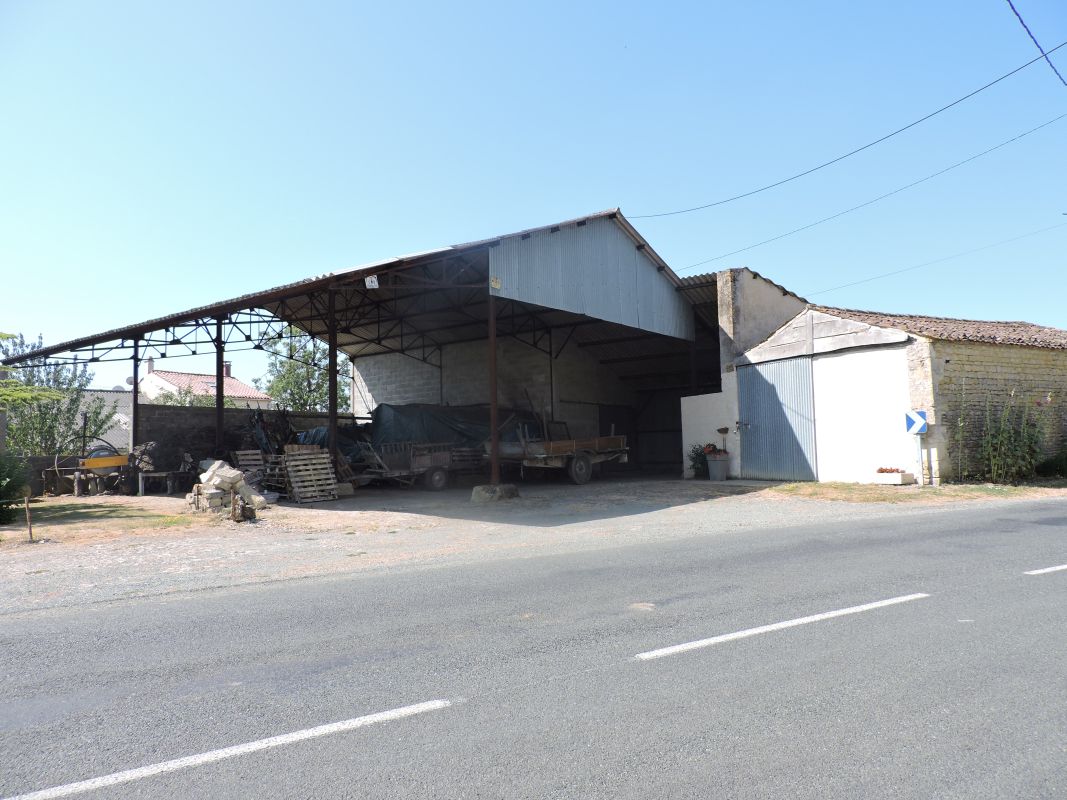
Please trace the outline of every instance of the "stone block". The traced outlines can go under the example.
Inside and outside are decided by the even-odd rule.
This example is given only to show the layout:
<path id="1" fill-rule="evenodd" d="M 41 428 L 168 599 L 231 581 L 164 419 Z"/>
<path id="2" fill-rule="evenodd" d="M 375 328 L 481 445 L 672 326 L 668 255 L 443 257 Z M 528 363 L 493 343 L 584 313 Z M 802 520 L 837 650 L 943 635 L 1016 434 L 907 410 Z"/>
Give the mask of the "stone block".
<path id="1" fill-rule="evenodd" d="M 211 484 L 219 469 L 226 466 L 225 462 L 215 460 L 210 462 L 209 466 L 205 470 L 200 476 L 200 482 L 203 484 Z M 208 461 L 201 461 L 201 468 L 204 469 L 204 465 Z"/>
<path id="2" fill-rule="evenodd" d="M 517 487 L 513 484 L 501 484 L 497 485 L 480 485 L 472 488 L 471 502 L 476 503 L 487 503 L 510 499 L 519 498 L 519 493 Z"/>
<path id="3" fill-rule="evenodd" d="M 224 464 L 223 462 L 218 462 L 218 466 L 213 466 L 209 473 L 213 472 L 211 479 L 204 482 L 209 483 L 223 489 L 231 489 L 244 482 L 244 476 L 241 471 Z"/>
<path id="4" fill-rule="evenodd" d="M 240 495 L 245 502 L 252 508 L 256 510 L 261 510 L 267 507 L 268 503 L 264 496 L 256 492 L 246 484 L 242 483 L 237 487 Z"/>

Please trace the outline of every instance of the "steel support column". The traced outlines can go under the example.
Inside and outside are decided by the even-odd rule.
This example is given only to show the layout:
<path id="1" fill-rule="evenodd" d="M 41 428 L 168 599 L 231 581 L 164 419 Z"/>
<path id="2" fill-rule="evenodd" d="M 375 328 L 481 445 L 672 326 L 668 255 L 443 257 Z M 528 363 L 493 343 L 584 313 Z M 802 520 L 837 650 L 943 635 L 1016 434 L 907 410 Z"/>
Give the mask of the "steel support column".
<path id="1" fill-rule="evenodd" d="M 140 338 L 134 338 L 133 357 L 132 384 L 129 450 L 131 454 L 138 443 L 138 433 L 140 416 L 139 403 L 139 375 L 141 342 Z"/>
<path id="2" fill-rule="evenodd" d="M 497 327 L 495 299 L 490 288 L 488 303 L 488 370 L 490 421 L 490 460 L 491 470 L 490 483 L 497 486 L 500 482 L 499 441 L 498 420 L 497 354 Z"/>
<path id="3" fill-rule="evenodd" d="M 223 327 L 223 317 L 216 318 L 215 333 L 216 365 L 215 418 L 215 443 L 216 451 L 215 456 L 220 459 L 223 455 L 224 441 L 224 379 L 225 375 Z"/>
<path id="4" fill-rule="evenodd" d="M 338 326 L 336 316 L 336 292 L 331 289 L 328 293 L 327 313 L 328 341 L 328 448 L 333 458 L 338 458 L 337 449 L 338 381 L 337 370 L 337 340 Z"/>

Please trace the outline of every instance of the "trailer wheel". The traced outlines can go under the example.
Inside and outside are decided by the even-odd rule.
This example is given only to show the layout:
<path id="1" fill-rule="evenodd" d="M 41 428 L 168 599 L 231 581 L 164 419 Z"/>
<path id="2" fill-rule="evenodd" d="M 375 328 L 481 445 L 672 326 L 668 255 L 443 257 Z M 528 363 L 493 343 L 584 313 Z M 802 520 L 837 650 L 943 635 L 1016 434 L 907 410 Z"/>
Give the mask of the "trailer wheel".
<path id="1" fill-rule="evenodd" d="M 446 488 L 448 484 L 448 475 L 447 470 L 442 467 L 432 467 L 424 473 L 423 479 L 425 488 L 434 491 L 440 491 Z"/>
<path id="2" fill-rule="evenodd" d="M 589 481 L 592 475 L 592 462 L 589 456 L 584 453 L 576 453 L 569 461 L 567 467 L 567 474 L 572 483 L 579 485 L 583 485 Z"/>

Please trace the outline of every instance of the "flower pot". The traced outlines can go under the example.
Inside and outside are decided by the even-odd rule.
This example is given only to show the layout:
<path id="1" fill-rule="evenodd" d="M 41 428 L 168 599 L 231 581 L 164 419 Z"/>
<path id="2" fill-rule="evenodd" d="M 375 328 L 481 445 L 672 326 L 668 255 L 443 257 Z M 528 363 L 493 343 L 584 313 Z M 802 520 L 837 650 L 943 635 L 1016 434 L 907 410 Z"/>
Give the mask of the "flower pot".
<path id="1" fill-rule="evenodd" d="M 712 481 L 723 481 L 727 479 L 729 460 L 728 454 L 723 453 L 709 454 L 705 456 L 707 464 L 708 479 Z"/>
<path id="2" fill-rule="evenodd" d="M 879 485 L 908 485 L 916 483 L 916 479 L 914 475 L 910 473 L 875 473 L 874 478 L 872 482 Z"/>

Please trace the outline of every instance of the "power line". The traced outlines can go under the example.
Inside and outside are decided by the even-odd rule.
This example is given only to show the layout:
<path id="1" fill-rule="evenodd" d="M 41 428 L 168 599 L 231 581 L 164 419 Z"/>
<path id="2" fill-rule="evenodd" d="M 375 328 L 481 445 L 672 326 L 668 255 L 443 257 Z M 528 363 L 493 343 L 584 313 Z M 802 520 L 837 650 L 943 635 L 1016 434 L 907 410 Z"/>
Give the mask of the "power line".
<path id="1" fill-rule="evenodd" d="M 1036 38 L 1011 0 L 1006 0 L 1010 8 L 1029 37 L 1062 84 L 1067 88 L 1067 82 L 1050 59 Z"/>
<path id="2" fill-rule="evenodd" d="M 990 148 L 924 177 L 860 204 L 800 227 L 742 248 L 694 263 L 677 271 L 682 272 L 735 255 L 739 254 L 799 233 L 866 207 L 928 181 L 1004 147 L 1048 126 L 1067 118 L 1067 112 L 1036 127 L 1000 143 Z"/>
<path id="3" fill-rule="evenodd" d="M 769 190 L 793 181 L 839 162 L 881 143 L 930 119 L 1010 77 L 1039 61 L 1048 59 L 1048 55 L 1067 45 L 1066 41 L 1037 57 L 977 89 L 930 113 L 873 141 L 835 158 L 791 176 L 752 190 L 730 197 L 698 206 L 670 211 L 640 215 L 631 215 L 629 219 L 648 219 L 689 213 L 725 204 Z"/>
<path id="4" fill-rule="evenodd" d="M 941 263 L 1031 237 L 1059 228 L 1067 227 L 1067 223 L 1061 223 L 1024 234 L 930 261 L 876 275 L 853 282 L 806 294 L 809 297 L 859 285 L 906 272 Z"/>

